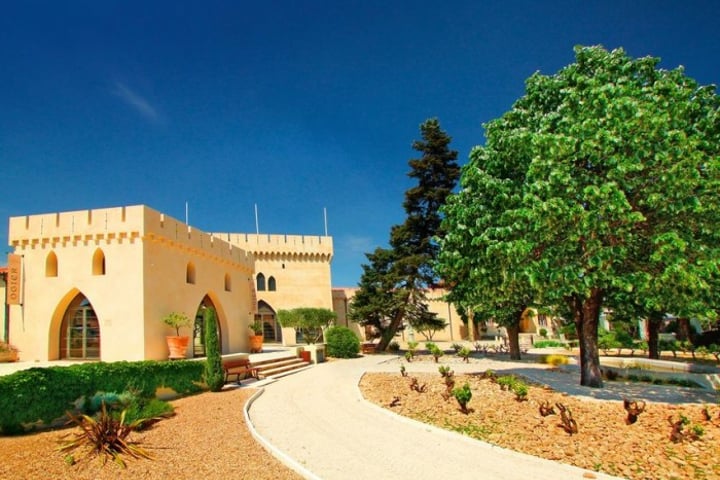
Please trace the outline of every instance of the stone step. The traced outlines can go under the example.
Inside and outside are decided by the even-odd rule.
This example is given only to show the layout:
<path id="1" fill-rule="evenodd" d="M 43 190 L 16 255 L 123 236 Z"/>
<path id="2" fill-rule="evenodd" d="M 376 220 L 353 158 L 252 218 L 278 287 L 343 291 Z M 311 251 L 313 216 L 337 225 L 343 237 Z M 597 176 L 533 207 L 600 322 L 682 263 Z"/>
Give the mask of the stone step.
<path id="1" fill-rule="evenodd" d="M 265 378 L 283 376 L 309 367 L 311 364 L 297 357 L 291 356 L 255 362 L 252 364 L 258 368 L 258 378 Z"/>

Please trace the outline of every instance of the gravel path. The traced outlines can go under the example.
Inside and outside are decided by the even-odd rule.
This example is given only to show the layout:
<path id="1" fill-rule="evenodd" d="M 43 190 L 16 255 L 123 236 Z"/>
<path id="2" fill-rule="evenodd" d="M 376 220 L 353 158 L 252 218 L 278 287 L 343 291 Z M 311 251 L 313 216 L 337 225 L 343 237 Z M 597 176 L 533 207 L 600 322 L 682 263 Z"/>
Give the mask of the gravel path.
<path id="1" fill-rule="evenodd" d="M 613 477 L 503 449 L 418 422 L 394 415 L 364 400 L 358 390 L 358 382 L 365 371 L 397 371 L 397 365 L 388 365 L 386 356 L 368 356 L 359 359 L 332 361 L 288 377 L 268 386 L 249 409 L 250 419 L 256 431 L 300 469 L 313 473 L 306 478 L 339 479 L 433 479 L 442 478 L 465 479 L 475 478 L 512 480 L 543 479 L 551 480 L 592 478 L 609 480 Z M 432 363 L 428 368 L 437 369 Z"/>

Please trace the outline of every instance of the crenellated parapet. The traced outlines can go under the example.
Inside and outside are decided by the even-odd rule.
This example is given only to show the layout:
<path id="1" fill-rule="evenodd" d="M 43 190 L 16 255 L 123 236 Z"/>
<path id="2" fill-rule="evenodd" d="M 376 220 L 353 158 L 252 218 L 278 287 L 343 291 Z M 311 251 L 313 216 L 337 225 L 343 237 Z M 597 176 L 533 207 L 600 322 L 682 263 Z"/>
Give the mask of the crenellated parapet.
<path id="1" fill-rule="evenodd" d="M 102 209 L 96 209 L 10 217 L 9 222 L 9 244 L 14 247 L 24 248 L 47 247 L 55 248 L 59 246 L 74 245 L 92 242 L 134 242 L 143 235 L 143 206 L 132 206 Z"/>
<path id="2" fill-rule="evenodd" d="M 213 257 L 226 263 L 242 264 L 248 271 L 253 271 L 254 260 L 251 253 L 228 242 L 217 235 L 204 232 L 166 215 L 146 207 L 144 228 L 145 238 L 151 241 L 162 243 L 174 248 L 178 248 L 203 257 Z"/>
<path id="3" fill-rule="evenodd" d="M 133 243 L 140 241 L 157 242 L 172 248 L 184 250 L 191 254 L 211 258 L 219 262 L 232 264 L 251 272 L 253 268 L 254 261 L 250 253 L 211 234 L 201 231 L 162 213 L 143 205 L 22 216 L 9 218 L 9 244 L 17 249 L 40 248 L 55 248 L 82 245 L 107 245 L 115 243 Z"/>
<path id="4" fill-rule="evenodd" d="M 215 233 L 214 235 L 250 253 L 258 260 L 274 260 L 331 262 L 333 254 L 333 242 L 332 237 L 326 236 L 257 234 L 229 233 Z"/>

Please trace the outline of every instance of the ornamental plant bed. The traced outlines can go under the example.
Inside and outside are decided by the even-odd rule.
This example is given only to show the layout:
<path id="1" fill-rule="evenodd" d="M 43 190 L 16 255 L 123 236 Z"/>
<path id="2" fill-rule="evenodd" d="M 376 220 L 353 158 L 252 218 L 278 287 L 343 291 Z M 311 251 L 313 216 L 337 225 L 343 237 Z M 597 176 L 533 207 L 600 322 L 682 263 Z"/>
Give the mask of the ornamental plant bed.
<path id="1" fill-rule="evenodd" d="M 366 399 L 398 414 L 507 448 L 544 458 L 635 480 L 668 479 L 720 478 L 720 406 L 697 404 L 674 405 L 648 402 L 634 423 L 627 424 L 628 413 L 621 401 L 587 400 L 556 392 L 546 387 L 529 385 L 526 401 L 517 401 L 515 394 L 481 375 L 456 375 L 455 384 L 462 385 L 467 382 L 472 390 L 472 397 L 467 406 L 469 414 L 463 413 L 455 399 L 446 394 L 446 385 L 439 373 L 414 373 L 405 378 L 399 373 L 366 373 L 359 384 Z M 558 404 L 570 409 L 579 431 L 571 436 L 563 429 L 559 409 L 555 407 L 555 414 L 542 416 L 540 406 L 554 406 Z M 686 437 L 680 442 L 672 442 L 673 425 L 685 418 L 688 422 L 681 427 Z M 426 384 L 425 392 L 410 389 L 408 377 L 416 378 L 419 385 Z M 694 439 L 692 432 L 703 432 Z"/>

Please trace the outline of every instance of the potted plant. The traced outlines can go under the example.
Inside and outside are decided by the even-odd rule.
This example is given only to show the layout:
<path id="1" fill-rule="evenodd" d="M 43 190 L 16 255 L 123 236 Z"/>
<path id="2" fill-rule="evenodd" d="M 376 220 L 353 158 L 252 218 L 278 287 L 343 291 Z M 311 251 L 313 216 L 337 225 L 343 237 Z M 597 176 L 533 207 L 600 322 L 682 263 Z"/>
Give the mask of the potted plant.
<path id="1" fill-rule="evenodd" d="M 189 343 L 189 336 L 180 336 L 180 328 L 192 326 L 192 322 L 184 313 L 172 312 L 163 317 L 163 322 L 167 325 L 175 329 L 177 335 L 173 336 L 166 336 L 169 352 L 169 358 L 172 359 L 185 358 L 187 353 L 187 347 Z"/>
<path id="2" fill-rule="evenodd" d="M 19 350 L 11 344 L 1 341 L 0 342 L 0 362 L 16 362 L 18 359 L 18 354 Z"/>
<path id="3" fill-rule="evenodd" d="M 315 363 L 324 361 L 324 345 L 315 345 L 322 338 L 324 329 L 331 325 L 336 318 L 336 314 L 331 310 L 323 308 L 298 308 L 290 310 L 278 310 L 278 318 L 282 326 L 293 328 L 302 335 L 303 341 L 307 344 L 302 348 L 301 354 L 307 362 L 307 354 L 302 352 L 308 352 Z"/>
<path id="4" fill-rule="evenodd" d="M 264 326 L 262 320 L 256 320 L 248 326 L 252 332 L 250 336 L 250 353 L 258 353 L 262 352 L 263 346 L 263 338 Z"/>

